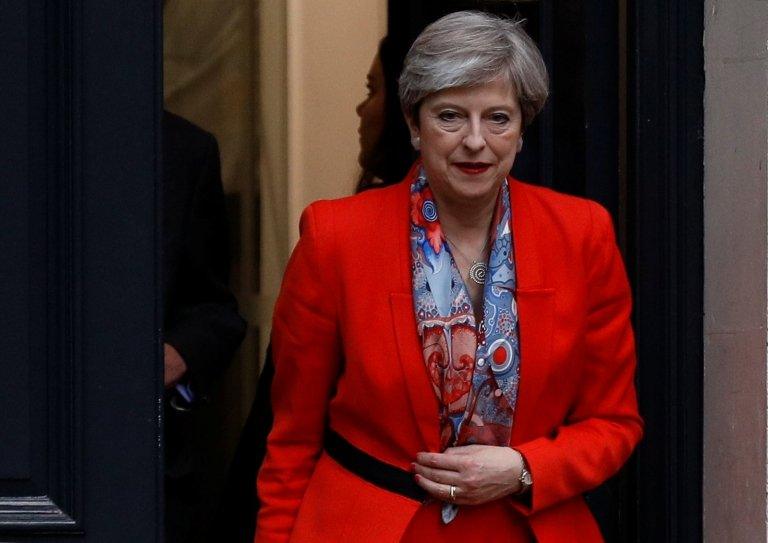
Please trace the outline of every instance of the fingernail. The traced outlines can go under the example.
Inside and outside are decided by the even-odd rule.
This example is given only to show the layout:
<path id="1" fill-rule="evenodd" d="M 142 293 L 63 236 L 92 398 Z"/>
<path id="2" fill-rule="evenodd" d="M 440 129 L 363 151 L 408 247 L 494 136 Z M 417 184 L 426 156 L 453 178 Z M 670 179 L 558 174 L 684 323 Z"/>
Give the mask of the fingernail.
<path id="1" fill-rule="evenodd" d="M 415 477 L 414 478 L 416 482 L 419 482 L 421 480 L 421 476 L 417 474 L 413 476 Z"/>
<path id="2" fill-rule="evenodd" d="M 412 462 L 411 465 L 411 471 L 415 471 L 416 467 L 416 463 L 414 462 Z"/>

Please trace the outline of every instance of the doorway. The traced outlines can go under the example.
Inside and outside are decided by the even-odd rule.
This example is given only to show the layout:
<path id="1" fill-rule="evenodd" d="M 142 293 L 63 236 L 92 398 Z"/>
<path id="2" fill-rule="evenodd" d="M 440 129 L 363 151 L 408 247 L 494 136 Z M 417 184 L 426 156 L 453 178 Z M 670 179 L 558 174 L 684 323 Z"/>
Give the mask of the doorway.
<path id="1" fill-rule="evenodd" d="M 618 476 L 587 496 L 608 541 L 700 540 L 701 512 L 701 238 L 701 111 L 703 83 L 701 49 L 702 15 L 696 7 L 677 2 L 619 0 L 615 2 L 493 1 L 401 1 L 389 0 L 387 22 L 388 35 L 407 42 L 425 25 L 448 11 L 478 8 L 526 19 L 529 32 L 540 45 L 552 77 L 550 103 L 526 135 L 526 151 L 515 164 L 516 177 L 600 201 L 613 215 L 636 298 L 635 315 L 639 358 L 637 384 L 647 433 L 635 457 Z M 262 277 L 271 276 L 270 284 L 278 284 L 281 269 L 296 233 L 297 210 L 314 197 L 351 192 L 351 186 L 306 189 L 307 180 L 294 177 L 285 169 L 291 149 L 290 96 L 268 101 L 276 107 L 269 112 L 250 108 L 248 138 L 258 152 L 265 152 L 265 140 L 282 140 L 285 153 L 273 152 L 271 175 L 283 175 L 289 186 L 285 192 L 266 194 L 252 188 L 231 196 L 230 210 L 241 219 L 233 236 L 252 254 L 250 262 L 240 261 L 235 278 L 241 303 L 252 320 L 263 324 L 272 302 Z M 270 13 L 250 0 L 250 30 L 251 61 L 250 96 L 254 103 L 264 103 L 259 77 L 286 77 L 271 88 L 295 86 L 290 66 L 288 47 L 264 48 L 264 34 L 271 32 L 277 43 L 289 44 L 288 19 L 297 15 L 284 10 Z M 253 382 L 235 377 L 234 390 L 240 387 L 239 423 L 225 427 L 238 428 L 251 402 L 259 353 L 266 345 L 254 329 L 242 352 L 239 375 L 253 376 Z M 266 201 L 286 213 L 274 224 L 256 216 Z M 250 156 L 258 164 L 244 178 L 253 186 L 259 186 L 264 157 Z M 269 240 L 277 240 L 277 257 L 272 264 L 259 257 Z M 270 54 L 276 72 L 266 75 L 253 70 Z M 244 224 L 246 209 L 255 222 Z M 231 449 L 233 432 L 225 446 Z"/>

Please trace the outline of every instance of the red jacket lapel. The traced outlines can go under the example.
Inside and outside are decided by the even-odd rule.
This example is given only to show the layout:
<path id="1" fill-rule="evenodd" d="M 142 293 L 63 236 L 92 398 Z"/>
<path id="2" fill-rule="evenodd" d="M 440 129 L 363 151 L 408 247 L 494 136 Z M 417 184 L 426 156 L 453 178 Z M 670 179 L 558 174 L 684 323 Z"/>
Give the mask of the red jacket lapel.
<path id="1" fill-rule="evenodd" d="M 529 434 L 524 421 L 535 420 L 535 410 L 538 397 L 543 391 L 547 365 L 551 351 L 551 337 L 553 326 L 554 291 L 546 285 L 539 251 L 544 240 L 540 239 L 540 232 L 537 228 L 536 210 L 531 206 L 522 184 L 513 180 L 511 184 L 511 198 L 517 281 L 518 286 L 516 295 L 520 322 L 521 360 L 521 379 L 512 442 L 519 441 L 517 436 Z M 403 375 L 407 397 L 426 450 L 439 450 L 438 405 L 423 362 L 416 327 L 411 289 L 409 231 L 408 224 L 401 221 L 401 214 L 392 213 L 392 219 L 385 227 L 385 231 L 396 234 L 388 236 L 392 241 L 393 266 L 397 266 L 400 277 L 399 291 L 390 293 L 390 310 L 398 346 L 398 359 Z M 409 186 L 404 182 L 401 186 L 402 205 L 407 206 Z"/>
<path id="2" fill-rule="evenodd" d="M 526 187 L 518 181 L 511 181 L 511 200 L 513 219 L 513 234 L 517 280 L 516 299 L 518 310 L 521 356 L 520 383 L 511 442 L 516 443 L 529 434 L 529 428 L 537 421 L 536 412 L 539 397 L 545 393 L 547 369 L 550 360 L 552 335 L 554 331 L 554 290 L 547 287 L 540 251 L 547 249 L 547 240 L 542 238 L 542 229 L 538 227 L 537 209 L 533 207 L 526 193 Z"/>

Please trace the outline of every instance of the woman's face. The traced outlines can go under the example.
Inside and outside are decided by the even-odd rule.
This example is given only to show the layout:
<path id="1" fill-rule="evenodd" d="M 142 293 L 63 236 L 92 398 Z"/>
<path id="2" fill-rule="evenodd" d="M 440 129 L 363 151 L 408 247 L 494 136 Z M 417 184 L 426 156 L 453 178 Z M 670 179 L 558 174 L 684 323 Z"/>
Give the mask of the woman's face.
<path id="1" fill-rule="evenodd" d="M 360 147 L 358 162 L 365 169 L 369 164 L 372 154 L 382 135 L 385 119 L 385 85 L 382 65 L 378 53 L 373 61 L 368 74 L 366 84 L 368 92 L 367 97 L 356 107 L 356 111 L 361 120 L 358 128 Z"/>
<path id="2" fill-rule="evenodd" d="M 418 112 L 419 122 L 417 127 L 412 118 L 407 120 L 412 134 L 420 138 L 421 157 L 430 185 L 437 199 L 459 204 L 487 200 L 495 197 L 501 182 L 509 173 L 522 143 L 521 136 L 522 115 L 516 95 L 510 84 L 501 80 L 479 86 L 447 89 L 428 96 L 422 103 Z"/>

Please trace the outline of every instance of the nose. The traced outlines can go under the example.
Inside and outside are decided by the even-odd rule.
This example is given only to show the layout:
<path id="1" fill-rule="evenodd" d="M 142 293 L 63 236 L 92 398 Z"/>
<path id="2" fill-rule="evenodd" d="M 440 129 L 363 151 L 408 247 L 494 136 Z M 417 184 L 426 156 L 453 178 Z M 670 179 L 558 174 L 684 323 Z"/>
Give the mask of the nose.
<path id="1" fill-rule="evenodd" d="M 464 146 L 470 151 L 475 152 L 482 150 L 486 144 L 485 138 L 482 132 L 481 123 L 477 120 L 471 120 L 468 127 L 468 131 L 463 141 Z"/>

